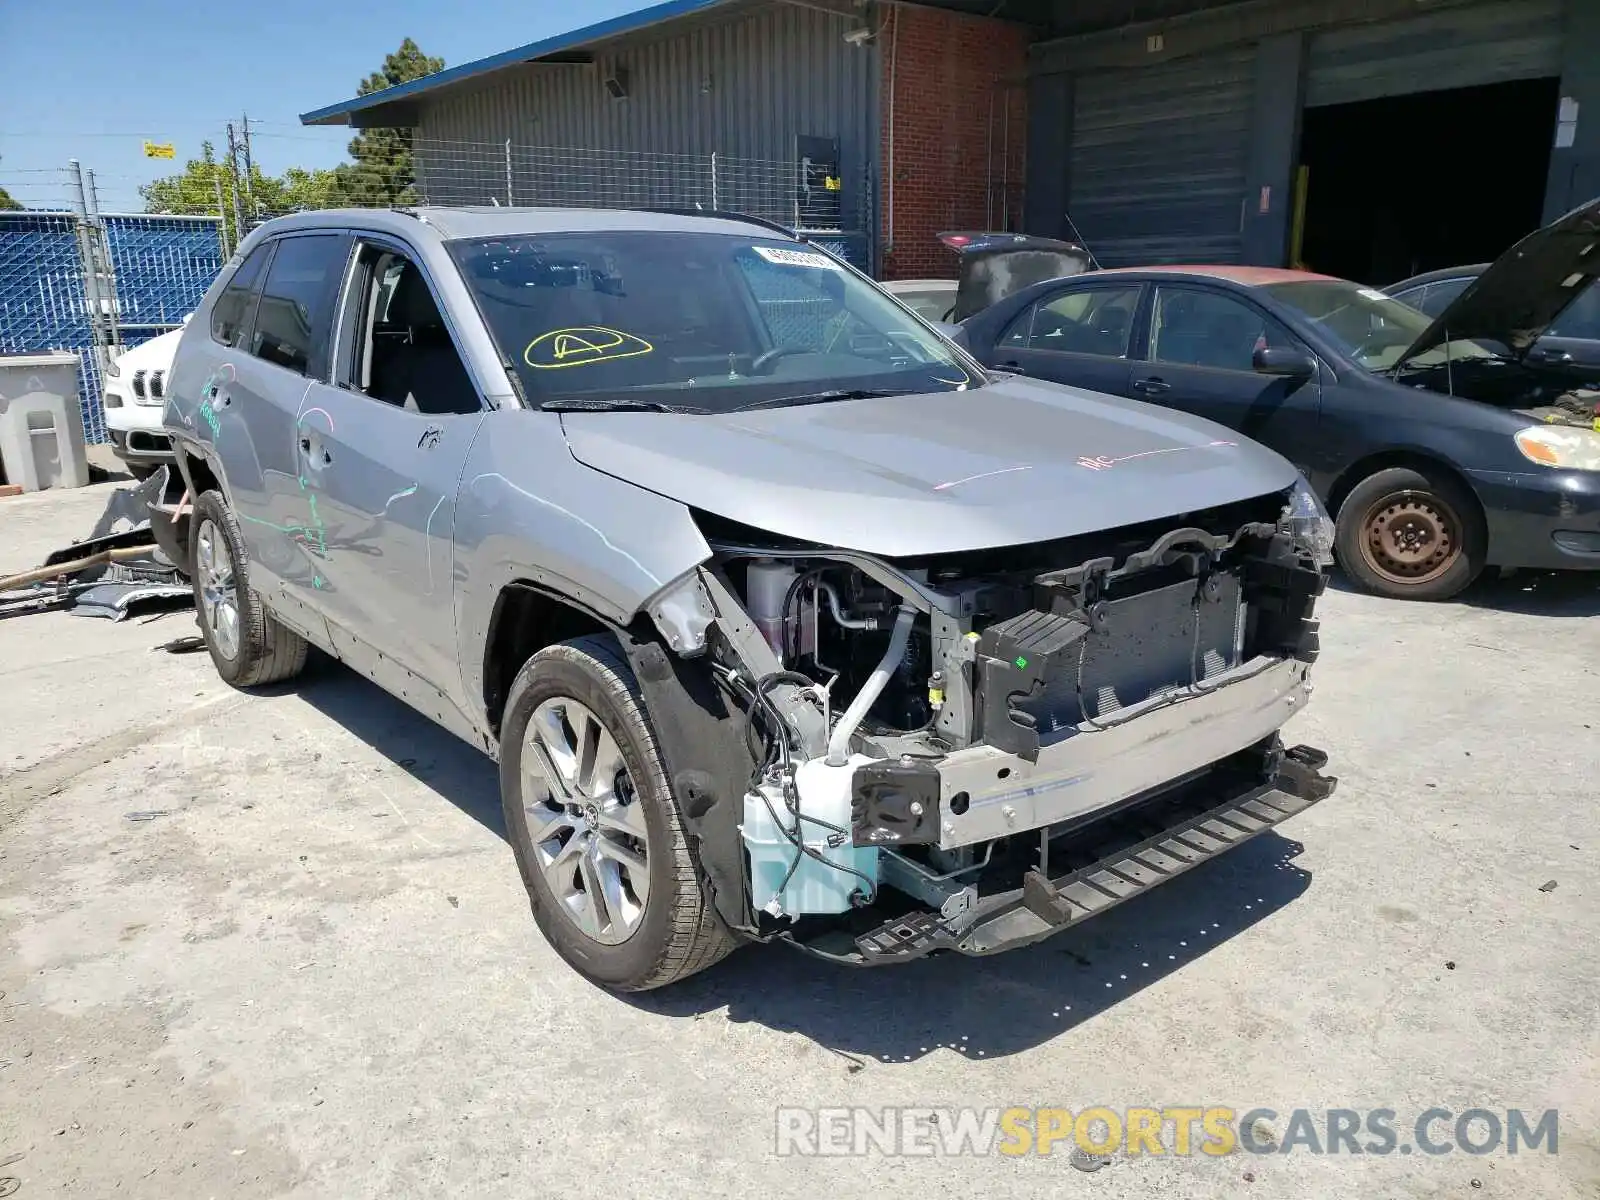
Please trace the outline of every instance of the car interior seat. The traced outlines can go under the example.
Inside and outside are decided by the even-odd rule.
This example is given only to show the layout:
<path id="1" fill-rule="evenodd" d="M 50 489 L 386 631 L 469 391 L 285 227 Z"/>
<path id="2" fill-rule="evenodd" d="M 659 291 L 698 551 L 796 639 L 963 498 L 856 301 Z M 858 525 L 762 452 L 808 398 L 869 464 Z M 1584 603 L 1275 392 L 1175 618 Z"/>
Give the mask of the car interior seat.
<path id="1" fill-rule="evenodd" d="M 411 411 L 432 414 L 479 412 L 481 402 L 421 273 L 408 262 L 402 271 L 389 305 L 387 325 L 405 336 L 381 339 L 374 348 L 370 393 L 376 398 Z"/>

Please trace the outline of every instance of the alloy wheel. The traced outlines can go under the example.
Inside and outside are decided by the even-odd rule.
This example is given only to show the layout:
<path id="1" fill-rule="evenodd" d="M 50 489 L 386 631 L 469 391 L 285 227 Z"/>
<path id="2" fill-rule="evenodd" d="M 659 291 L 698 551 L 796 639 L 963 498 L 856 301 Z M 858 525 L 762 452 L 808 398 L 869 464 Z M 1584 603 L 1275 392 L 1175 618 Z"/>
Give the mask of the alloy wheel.
<path id="1" fill-rule="evenodd" d="M 212 520 L 206 518 L 199 527 L 196 543 L 196 579 L 199 586 L 202 617 L 211 633 L 214 647 L 223 658 L 231 661 L 238 656 L 240 641 L 240 615 L 233 562 L 224 534 Z"/>
<path id="2" fill-rule="evenodd" d="M 522 762 L 522 798 L 535 864 L 561 908 L 585 936 L 611 946 L 626 941 L 639 927 L 649 895 L 648 835 L 644 811 L 616 738 L 595 713 L 576 699 L 557 695 L 538 704 L 524 734 Z"/>

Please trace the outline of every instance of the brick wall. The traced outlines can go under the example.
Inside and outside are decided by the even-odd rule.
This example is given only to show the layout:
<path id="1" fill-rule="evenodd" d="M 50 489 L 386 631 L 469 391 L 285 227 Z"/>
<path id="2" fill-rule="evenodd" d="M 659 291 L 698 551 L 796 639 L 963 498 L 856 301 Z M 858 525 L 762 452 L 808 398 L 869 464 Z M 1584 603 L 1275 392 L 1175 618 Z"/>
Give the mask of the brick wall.
<path id="1" fill-rule="evenodd" d="M 881 191 L 885 279 L 955 276 L 956 256 L 935 240 L 935 234 L 949 229 L 1020 228 L 1027 114 L 1025 85 L 1027 30 L 1012 22 L 897 4 L 880 39 L 883 185 Z"/>

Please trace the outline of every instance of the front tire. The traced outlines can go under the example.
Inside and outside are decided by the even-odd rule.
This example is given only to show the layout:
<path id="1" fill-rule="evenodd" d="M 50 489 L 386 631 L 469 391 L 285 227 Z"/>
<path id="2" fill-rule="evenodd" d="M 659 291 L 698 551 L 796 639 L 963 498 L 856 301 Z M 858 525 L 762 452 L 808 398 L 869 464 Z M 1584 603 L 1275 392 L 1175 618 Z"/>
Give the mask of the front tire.
<path id="1" fill-rule="evenodd" d="M 1487 539 L 1481 508 L 1473 495 L 1440 471 L 1397 467 L 1379 470 L 1356 485 L 1341 504 L 1336 524 L 1335 551 L 1342 569 L 1363 590 L 1388 598 L 1433 601 L 1451 598 L 1472 583 L 1484 569 Z"/>
<path id="2" fill-rule="evenodd" d="M 249 566 L 237 519 L 220 491 L 208 489 L 195 501 L 190 523 L 190 572 L 199 622 L 207 649 L 221 678 L 234 687 L 247 688 L 279 682 L 296 676 L 305 668 L 309 647 L 303 638 L 281 625 L 263 608 L 249 584 Z"/>
<path id="3" fill-rule="evenodd" d="M 588 636 L 547 647 L 528 660 L 510 688 L 501 735 L 501 789 L 506 825 L 536 923 L 557 953 L 581 975 L 610 990 L 630 992 L 662 987 L 709 967 L 734 949 L 737 943 L 708 901 L 633 674 L 613 637 Z"/>

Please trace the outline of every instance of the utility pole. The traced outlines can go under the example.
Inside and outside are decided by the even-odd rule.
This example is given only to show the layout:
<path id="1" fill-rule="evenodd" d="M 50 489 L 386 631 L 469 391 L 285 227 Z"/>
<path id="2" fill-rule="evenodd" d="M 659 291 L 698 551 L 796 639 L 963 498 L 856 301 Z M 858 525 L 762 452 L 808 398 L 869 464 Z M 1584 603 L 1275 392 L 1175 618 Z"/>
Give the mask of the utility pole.
<path id="1" fill-rule="evenodd" d="M 252 217 L 259 215 L 255 210 L 253 194 L 253 163 L 251 149 L 249 120 L 247 114 L 242 114 L 242 145 L 244 166 L 243 177 L 245 194 L 251 203 Z"/>
<path id="2" fill-rule="evenodd" d="M 241 202 L 239 183 L 239 145 L 234 124 L 230 121 L 227 126 L 227 134 L 229 154 L 229 171 L 232 177 L 232 204 L 234 220 L 234 241 L 236 246 L 243 239 L 244 234 L 243 223 L 243 208 Z"/>

